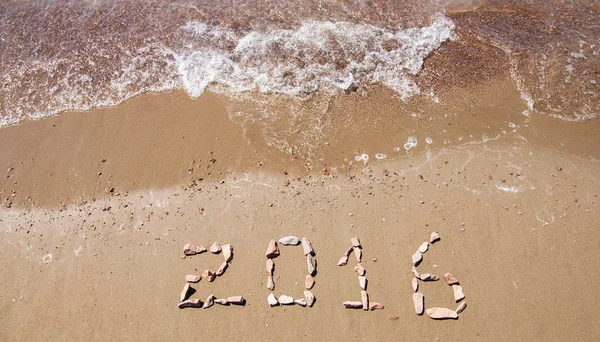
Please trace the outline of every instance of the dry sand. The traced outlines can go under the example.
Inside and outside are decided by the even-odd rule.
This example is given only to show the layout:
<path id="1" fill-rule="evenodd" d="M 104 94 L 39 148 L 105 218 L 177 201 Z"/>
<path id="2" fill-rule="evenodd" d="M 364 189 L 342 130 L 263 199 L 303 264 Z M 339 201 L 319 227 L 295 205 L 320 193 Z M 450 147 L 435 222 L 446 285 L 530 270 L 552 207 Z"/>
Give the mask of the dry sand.
<path id="1" fill-rule="evenodd" d="M 600 190 L 598 122 L 573 124 L 536 116 L 528 118 L 520 114 L 524 107 L 506 74 L 489 83 L 447 94 L 438 105 L 431 101 L 401 103 L 389 92 L 376 88 L 366 99 L 358 94 L 341 95 L 324 104 L 317 99 L 303 105 L 303 117 L 273 120 L 259 115 L 261 106 L 208 93 L 194 101 L 179 93 L 140 96 L 116 108 L 65 114 L 0 130 L 0 169 L 7 174 L 1 181 L 3 208 L 0 212 L 0 340 L 136 340 L 227 339 L 236 341 L 273 339 L 312 340 L 594 340 L 600 335 L 597 319 L 600 256 L 596 197 Z M 313 292 L 317 300 L 313 308 L 268 306 L 264 252 L 270 239 L 291 235 L 311 239 L 318 263 Z M 450 271 L 462 282 L 468 306 L 456 321 L 436 321 L 413 313 L 411 256 L 432 231 L 439 232 L 442 240 L 431 246 L 418 270 L 440 276 Z M 215 306 L 206 310 L 176 308 L 186 274 L 218 269 L 223 257 L 207 253 L 182 259 L 182 247 L 187 242 L 209 246 L 215 241 L 234 245 L 234 259 L 226 273 L 215 281 L 195 283 L 196 297 L 244 295 L 247 306 Z M 301 247 L 280 246 L 282 254 L 276 259 L 275 294 L 302 297 L 306 263 Z M 346 267 L 335 266 L 355 235 L 361 239 L 370 299 L 384 304 L 386 309 L 369 312 L 345 309 L 341 302 L 361 299 L 353 255 Z M 441 281 L 419 284 L 427 308 L 436 306 L 456 308 L 450 287 Z M 420 144 L 407 155 L 402 145 L 410 134 L 418 137 Z M 267 108 L 284 116 L 287 104 L 274 101 Z M 257 114 L 243 120 L 234 114 L 241 108 L 253 111 Z M 369 163 L 355 162 L 355 155 L 369 153 Z M 386 153 L 389 158 L 376 162 L 374 153 Z"/>

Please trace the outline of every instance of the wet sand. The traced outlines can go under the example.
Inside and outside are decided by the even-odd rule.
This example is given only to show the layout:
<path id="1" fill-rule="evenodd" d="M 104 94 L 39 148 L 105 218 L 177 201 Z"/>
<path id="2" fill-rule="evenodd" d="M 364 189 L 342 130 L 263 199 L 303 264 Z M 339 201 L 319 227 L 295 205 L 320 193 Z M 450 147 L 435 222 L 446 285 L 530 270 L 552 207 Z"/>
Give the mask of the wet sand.
<path id="1" fill-rule="evenodd" d="M 525 117 L 518 92 L 505 74 L 490 81 L 442 95 L 440 104 L 425 99 L 402 104 L 388 90 L 376 88 L 365 98 L 359 94 L 342 94 L 324 104 L 317 99 L 302 106 L 304 116 L 287 121 L 263 116 L 265 108 L 283 115 L 292 105 L 284 102 L 243 102 L 208 93 L 195 101 L 180 93 L 140 96 L 118 107 L 82 113 L 69 113 L 0 130 L 0 169 L 8 172 L 1 182 L 2 194 L 0 256 L 3 266 L 0 272 L 0 340 L 107 340 L 211 338 L 240 341 L 265 339 L 322 340 L 410 339 L 415 340 L 594 340 L 600 332 L 596 322 L 598 270 L 597 195 L 600 191 L 596 121 L 574 124 L 537 116 Z M 314 307 L 268 307 L 264 253 L 270 239 L 291 235 L 311 239 L 318 260 Z M 413 313 L 411 256 L 433 230 L 442 236 L 425 255 L 418 271 L 440 275 L 450 271 L 460 279 L 468 305 L 457 321 L 437 321 Z M 208 246 L 215 241 L 234 245 L 234 258 L 226 273 L 211 284 L 203 280 L 193 286 L 197 291 L 193 298 L 244 296 L 248 303 L 243 307 L 217 305 L 208 309 L 177 309 L 178 297 L 187 274 L 217 269 L 223 258 L 209 253 L 182 258 L 182 247 L 187 242 Z M 276 259 L 275 294 L 302 297 L 306 263 L 300 247 L 281 247 L 282 255 Z M 355 235 L 361 239 L 370 299 L 385 304 L 383 311 L 346 310 L 341 302 L 361 299 L 352 256 L 347 267 L 335 266 Z M 441 281 L 420 284 L 426 306 L 456 308 L 451 289 Z M 408 136 L 417 136 L 419 144 L 407 153 L 403 146 Z M 353 160 L 360 153 L 370 154 L 369 163 Z M 234 114 L 242 107 L 249 113 L 244 120 Z M 387 159 L 375 161 L 374 153 L 386 153 Z"/>

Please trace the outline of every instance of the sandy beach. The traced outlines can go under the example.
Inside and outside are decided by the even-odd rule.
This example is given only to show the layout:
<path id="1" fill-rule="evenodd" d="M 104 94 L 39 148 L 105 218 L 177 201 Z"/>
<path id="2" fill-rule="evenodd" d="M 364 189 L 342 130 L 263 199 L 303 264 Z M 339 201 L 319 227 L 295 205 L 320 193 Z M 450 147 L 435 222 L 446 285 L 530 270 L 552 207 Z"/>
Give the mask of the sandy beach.
<path id="1" fill-rule="evenodd" d="M 451 93 L 438 104 L 400 103 L 383 90 L 365 98 L 355 94 L 337 96 L 329 106 L 333 118 L 344 117 L 335 111 L 344 108 L 345 119 L 322 124 L 326 139 L 313 138 L 312 147 L 285 153 L 262 134 L 260 122 L 239 122 L 230 114 L 240 101 L 209 93 L 194 101 L 181 93 L 140 96 L 118 107 L 81 113 L 69 113 L 0 130 L 2 181 L 1 245 L 1 340 L 130 340 L 142 338 L 165 340 L 214 338 L 234 341 L 288 338 L 294 340 L 390 340 L 400 337 L 415 340 L 592 340 L 600 333 L 595 323 L 595 284 L 600 280 L 597 225 L 598 161 L 597 122 L 569 123 L 549 118 L 523 117 L 517 91 L 500 78 L 491 83 Z M 268 306 L 264 252 L 270 240 L 290 235 L 308 238 L 316 249 L 315 306 Z M 467 307 L 457 320 L 439 321 L 415 314 L 412 302 L 412 255 L 434 230 L 442 239 L 428 248 L 418 272 L 456 275 L 465 291 Z M 245 296 L 246 306 L 214 306 L 208 309 L 177 308 L 185 275 L 217 269 L 223 257 L 209 253 L 182 258 L 185 243 L 210 245 L 215 241 L 234 246 L 234 257 L 226 273 L 214 281 L 195 284 L 193 298 Z M 301 247 L 280 246 L 281 254 L 275 261 L 275 296 L 303 297 L 306 262 Z M 369 311 L 345 309 L 342 302 L 361 299 L 353 254 L 345 268 L 336 265 L 354 236 L 360 237 L 370 300 L 384 304 L 384 310 Z M 426 308 L 437 306 L 456 309 L 452 289 L 444 281 L 420 282 Z M 400 110 L 410 113 L 416 104 L 436 118 L 409 115 L 391 125 L 376 125 Z M 414 151 L 393 152 L 410 136 L 419 137 Z M 362 152 L 371 156 L 368 162 L 354 160 Z M 455 106 L 456 101 L 474 104 L 465 109 Z M 464 121 L 469 112 L 481 122 Z M 374 153 L 386 153 L 387 159 L 375 160 Z M 495 93 L 496 104 L 484 96 Z M 449 116 L 437 115 L 454 107 Z"/>

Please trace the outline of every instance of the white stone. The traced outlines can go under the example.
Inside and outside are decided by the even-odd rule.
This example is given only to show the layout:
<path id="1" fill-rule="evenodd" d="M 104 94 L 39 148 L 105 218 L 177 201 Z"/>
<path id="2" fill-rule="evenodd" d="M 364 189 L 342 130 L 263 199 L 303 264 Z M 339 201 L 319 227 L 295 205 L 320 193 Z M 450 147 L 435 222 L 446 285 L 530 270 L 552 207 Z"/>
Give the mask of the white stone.
<path id="1" fill-rule="evenodd" d="M 223 262 L 220 266 L 216 273 L 217 276 L 220 276 L 224 274 L 228 266 L 228 262 L 227 261 L 223 261 Z"/>
<path id="2" fill-rule="evenodd" d="M 353 252 L 354 248 L 355 247 L 350 247 L 345 251 L 344 256 L 349 257 L 349 255 Z"/>
<path id="3" fill-rule="evenodd" d="M 459 285 L 452 285 L 452 286 L 454 293 L 454 298 L 456 303 L 457 303 L 464 299 L 465 297 L 462 287 Z"/>
<path id="4" fill-rule="evenodd" d="M 415 277 L 420 278 L 420 274 L 415 266 L 413 266 L 412 269 L 412 273 L 413 273 Z"/>
<path id="5" fill-rule="evenodd" d="M 308 254 L 307 257 L 307 264 L 308 272 L 310 275 L 314 275 L 316 271 L 316 259 L 310 254 Z"/>
<path id="6" fill-rule="evenodd" d="M 310 241 L 305 237 L 303 237 L 302 242 L 303 251 L 305 255 L 309 255 L 307 254 L 315 255 L 314 250 Z"/>
<path id="7" fill-rule="evenodd" d="M 298 237 L 294 236 L 287 236 L 280 239 L 279 242 L 280 243 L 284 245 L 290 245 L 295 246 L 301 243 Z"/>
<path id="8" fill-rule="evenodd" d="M 440 240 L 440 235 L 436 232 L 432 232 L 430 238 L 430 243 L 434 243 Z"/>
<path id="9" fill-rule="evenodd" d="M 353 247 L 359 247 L 361 246 L 360 241 L 358 237 L 354 237 L 350 239 L 351 243 Z"/>
<path id="10" fill-rule="evenodd" d="M 345 266 L 348 262 L 348 256 L 344 256 L 346 255 L 342 256 L 338 262 L 337 266 Z"/>
<path id="11" fill-rule="evenodd" d="M 354 269 L 360 276 L 364 276 L 366 272 L 366 271 L 363 266 L 359 263 L 354 268 Z"/>
<path id="12" fill-rule="evenodd" d="M 272 292 L 268 297 L 267 299 L 269 306 L 274 307 L 272 306 L 277 306 L 279 303 L 277 299 Z"/>
<path id="13" fill-rule="evenodd" d="M 367 285 L 367 281 L 366 277 L 362 276 L 358 276 L 359 283 L 360 287 L 364 290 L 366 290 Z"/>
<path id="14" fill-rule="evenodd" d="M 416 251 L 412 256 L 412 261 L 415 266 L 416 266 L 422 261 L 423 257 L 422 258 L 422 253 L 418 251 Z"/>
<path id="15" fill-rule="evenodd" d="M 199 298 L 198 300 L 197 298 L 195 299 L 190 299 L 183 301 L 177 305 L 181 309 L 191 307 L 195 308 L 199 308 L 202 307 L 202 303 Z"/>
<path id="16" fill-rule="evenodd" d="M 363 310 L 367 311 L 368 309 L 369 311 L 369 297 L 367 292 L 363 290 L 362 292 L 361 290 L 361 301 L 363 305 Z"/>
<path id="17" fill-rule="evenodd" d="M 362 250 L 359 248 L 354 248 L 354 253 L 356 258 L 359 263 L 361 262 L 362 258 Z"/>
<path id="18" fill-rule="evenodd" d="M 196 248 L 194 245 L 187 243 L 189 244 L 184 245 L 183 249 L 183 253 L 186 255 L 192 255 L 196 254 Z"/>
<path id="19" fill-rule="evenodd" d="M 267 284 L 267 288 L 272 291 L 276 288 L 275 287 L 274 281 L 272 276 L 268 276 Z"/>
<path id="20" fill-rule="evenodd" d="M 191 288 L 192 289 L 189 283 L 186 283 L 183 288 L 182 292 L 180 294 L 180 302 L 184 302 L 187 299 L 191 292 Z"/>
<path id="21" fill-rule="evenodd" d="M 426 312 L 429 317 L 433 319 L 456 319 L 458 318 L 458 314 L 454 311 L 446 308 L 434 307 L 426 310 Z"/>
<path id="22" fill-rule="evenodd" d="M 206 300 L 203 306 L 201 307 L 204 309 L 206 309 L 214 305 L 215 296 L 211 294 Z"/>
<path id="23" fill-rule="evenodd" d="M 216 299 L 215 298 L 214 303 L 222 305 L 226 305 L 228 304 L 226 299 Z"/>
<path id="24" fill-rule="evenodd" d="M 233 247 L 229 244 L 227 244 L 222 246 L 223 256 L 226 262 L 230 262 L 232 260 L 233 254 Z"/>
<path id="25" fill-rule="evenodd" d="M 216 254 L 220 253 L 222 249 L 219 243 L 218 242 L 214 242 L 210 249 L 209 249 L 211 253 Z"/>
<path id="26" fill-rule="evenodd" d="M 238 305 L 245 305 L 246 301 L 242 296 L 232 296 L 227 298 L 227 303 Z"/>
<path id="27" fill-rule="evenodd" d="M 279 300 L 280 304 L 285 305 L 289 305 L 294 304 L 294 300 L 292 297 L 285 295 L 281 295 L 279 298 Z"/>
<path id="28" fill-rule="evenodd" d="M 201 276 L 199 275 L 193 275 L 189 274 L 185 276 L 185 280 L 191 283 L 196 283 L 200 281 L 201 280 Z"/>
<path id="29" fill-rule="evenodd" d="M 307 305 L 310 307 L 312 307 L 315 301 L 315 298 L 311 291 L 306 290 L 305 292 L 304 290 L 305 299 L 306 297 Z"/>
<path id="30" fill-rule="evenodd" d="M 355 308 L 353 309 L 363 308 L 363 303 L 360 301 L 347 301 L 343 303 L 343 304 L 345 308 Z"/>
<path id="31" fill-rule="evenodd" d="M 429 243 L 427 242 L 423 242 L 423 243 L 418 249 L 419 252 L 423 254 L 423 253 L 427 252 L 427 251 L 429 247 Z"/>
<path id="32" fill-rule="evenodd" d="M 294 300 L 294 303 L 303 307 L 306 307 L 307 305 L 307 300 L 305 298 L 302 298 Z"/>
<path id="33" fill-rule="evenodd" d="M 418 285 L 418 280 L 417 278 L 413 278 L 412 283 L 412 287 L 415 293 L 416 292 L 418 291 L 419 283 Z"/>
<path id="34" fill-rule="evenodd" d="M 438 281 L 439 279 L 440 278 L 436 275 L 434 275 L 427 273 L 425 273 L 420 275 L 419 279 L 423 281 Z"/>
<path id="35" fill-rule="evenodd" d="M 269 275 L 273 275 L 274 268 L 274 264 L 273 260 L 269 258 L 266 262 L 266 270 Z"/>
<path id="36" fill-rule="evenodd" d="M 465 301 L 460 304 L 459 305 L 456 310 L 455 310 L 457 314 L 459 314 L 463 311 L 464 311 L 467 306 L 466 301 Z"/>
<path id="37" fill-rule="evenodd" d="M 414 309 L 417 315 L 422 315 L 424 310 L 424 298 L 423 294 L 416 292 L 418 293 L 413 293 L 412 297 L 413 301 Z"/>

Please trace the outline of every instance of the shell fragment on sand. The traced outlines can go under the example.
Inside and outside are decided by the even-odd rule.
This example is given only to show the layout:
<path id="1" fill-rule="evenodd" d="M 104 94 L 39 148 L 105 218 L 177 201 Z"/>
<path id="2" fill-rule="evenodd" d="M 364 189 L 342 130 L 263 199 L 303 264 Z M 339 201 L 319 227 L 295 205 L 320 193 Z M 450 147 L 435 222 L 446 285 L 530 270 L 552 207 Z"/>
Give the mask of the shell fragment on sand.
<path id="1" fill-rule="evenodd" d="M 209 270 L 205 270 L 202 275 L 202 278 L 206 280 L 207 281 L 211 282 L 215 280 L 216 276 L 217 275 Z"/>
<path id="2" fill-rule="evenodd" d="M 411 258 L 414 266 L 418 266 L 418 264 L 422 261 L 423 257 L 422 258 L 422 253 L 418 251 L 416 251 L 412 256 Z"/>
<path id="3" fill-rule="evenodd" d="M 418 293 L 413 293 L 412 297 L 415 313 L 418 315 L 422 315 L 424 310 L 424 298 L 423 294 L 416 292 Z"/>
<path id="4" fill-rule="evenodd" d="M 450 273 L 446 273 L 445 275 L 444 273 L 444 277 L 448 285 L 459 285 L 459 281 L 458 280 L 454 275 Z"/>
<path id="5" fill-rule="evenodd" d="M 359 284 L 361 288 L 361 289 L 366 290 L 367 286 L 367 278 L 363 276 L 358 276 Z"/>
<path id="6" fill-rule="evenodd" d="M 465 297 L 462 287 L 459 285 L 452 285 L 452 286 L 454 293 L 454 298 L 456 303 L 457 303 L 464 299 Z"/>
<path id="7" fill-rule="evenodd" d="M 455 310 L 457 314 L 459 314 L 463 311 L 464 311 L 467 306 L 466 301 L 459 304 L 459 305 L 456 310 Z"/>
<path id="8" fill-rule="evenodd" d="M 314 287 L 315 282 L 314 278 L 310 275 L 306 275 L 305 284 L 305 288 L 308 290 L 312 289 L 313 285 Z"/>
<path id="9" fill-rule="evenodd" d="M 191 293 L 192 289 L 189 283 L 186 283 L 183 288 L 182 292 L 180 294 L 180 302 L 184 302 L 188 298 Z"/>
<path id="10" fill-rule="evenodd" d="M 307 300 L 305 298 L 302 298 L 294 300 L 294 303 L 297 305 L 301 305 L 299 306 L 306 307 L 307 305 Z"/>
<path id="11" fill-rule="evenodd" d="M 434 319 L 456 319 L 458 318 L 458 314 L 454 311 L 447 308 L 434 307 L 426 310 L 427 315 L 431 318 Z"/>
<path id="12" fill-rule="evenodd" d="M 360 241 L 358 237 L 354 237 L 350 239 L 351 243 L 353 247 L 361 247 L 361 245 Z"/>
<path id="13" fill-rule="evenodd" d="M 346 255 L 342 256 L 338 262 L 337 266 L 343 266 L 347 265 L 348 261 L 348 256 L 344 256 Z"/>
<path id="14" fill-rule="evenodd" d="M 210 248 L 210 252 L 214 254 L 217 254 L 221 252 L 223 250 L 218 242 L 214 242 L 212 246 Z"/>
<path id="15" fill-rule="evenodd" d="M 268 301 L 269 306 L 274 307 L 272 306 L 277 306 L 279 303 L 277 299 L 272 292 L 267 298 L 267 303 Z"/>
<path id="16" fill-rule="evenodd" d="M 211 294 L 206 300 L 202 308 L 205 309 L 209 308 L 214 305 L 214 301 L 216 298 L 215 296 Z"/>
<path id="17" fill-rule="evenodd" d="M 305 290 L 307 291 L 304 291 L 305 298 L 309 307 L 312 307 L 315 301 L 315 298 L 311 291 Z"/>
<path id="18" fill-rule="evenodd" d="M 196 299 L 190 299 L 183 301 L 182 302 L 178 304 L 178 306 L 180 309 L 187 308 L 199 308 L 203 306 L 202 301 L 201 303 L 200 299 L 194 298 Z"/>
<path id="19" fill-rule="evenodd" d="M 224 274 L 228 266 L 228 262 L 227 261 L 223 261 L 223 262 L 220 266 L 216 273 L 217 276 L 220 276 Z"/>
<path id="20" fill-rule="evenodd" d="M 297 246 L 300 242 L 299 238 L 295 236 L 287 236 L 280 239 L 279 238 L 279 243 L 285 245 Z"/>
<path id="21" fill-rule="evenodd" d="M 294 304 L 294 300 L 292 297 L 285 295 L 281 295 L 279 298 L 279 303 L 283 305 L 289 305 Z"/>
<path id="22" fill-rule="evenodd" d="M 267 288 L 272 291 L 276 288 L 275 287 L 274 281 L 272 276 L 268 276 L 267 283 Z"/>
<path id="23" fill-rule="evenodd" d="M 195 255 L 196 253 L 196 247 L 193 245 L 189 243 L 184 245 L 183 250 L 184 255 Z"/>
<path id="24" fill-rule="evenodd" d="M 307 257 L 307 267 L 309 275 L 313 276 L 316 272 L 316 259 L 310 254 L 308 254 Z"/>
<path id="25" fill-rule="evenodd" d="M 361 290 L 361 301 L 363 305 L 363 309 L 365 310 L 369 310 L 369 297 L 367 292 L 363 290 L 362 292 Z"/>
<path id="26" fill-rule="evenodd" d="M 430 238 L 430 243 L 432 243 L 432 244 L 440 240 L 440 235 L 436 232 L 432 232 Z"/>
<path id="27" fill-rule="evenodd" d="M 222 250 L 224 259 L 226 262 L 230 262 L 232 260 L 233 254 L 233 249 L 232 245 L 228 244 L 222 246 Z"/>
<path id="28" fill-rule="evenodd" d="M 185 280 L 191 283 L 197 283 L 201 280 L 201 276 L 199 275 L 195 275 L 189 274 L 185 276 Z"/>
<path id="29" fill-rule="evenodd" d="M 423 281 L 438 281 L 439 279 L 440 278 L 436 275 L 433 275 L 428 273 L 424 273 L 419 276 L 419 279 Z"/>
<path id="30" fill-rule="evenodd" d="M 272 258 L 277 257 L 280 253 L 277 244 L 274 239 L 271 239 L 268 246 L 266 253 L 266 257 L 268 258 Z"/>
<path id="31" fill-rule="evenodd" d="M 269 258 L 266 262 L 266 270 L 269 275 L 273 275 L 274 269 L 274 264 L 273 260 Z"/>
<path id="32" fill-rule="evenodd" d="M 364 308 L 363 307 L 363 303 L 360 301 L 347 301 L 343 303 L 343 304 L 345 308 L 360 309 Z"/>
<path id="33" fill-rule="evenodd" d="M 384 305 L 380 303 L 375 302 L 371 302 L 369 305 L 370 310 L 380 310 L 384 309 Z"/>
<path id="34" fill-rule="evenodd" d="M 423 243 L 418 249 L 419 252 L 423 254 L 423 253 L 427 252 L 427 251 L 429 247 L 429 242 L 423 242 Z"/>
<path id="35" fill-rule="evenodd" d="M 231 304 L 238 305 L 245 305 L 246 301 L 243 297 L 244 296 L 230 296 L 232 297 L 228 297 L 226 301 Z"/>
<path id="36" fill-rule="evenodd" d="M 412 282 L 410 283 L 412 283 L 412 287 L 415 293 L 416 292 L 418 291 L 419 283 L 418 285 L 418 280 L 417 278 L 413 278 Z"/>
<path id="37" fill-rule="evenodd" d="M 302 243 L 303 251 L 305 255 L 312 254 L 310 255 L 315 255 L 314 250 L 310 241 L 305 237 L 302 238 Z"/>

